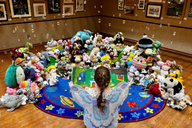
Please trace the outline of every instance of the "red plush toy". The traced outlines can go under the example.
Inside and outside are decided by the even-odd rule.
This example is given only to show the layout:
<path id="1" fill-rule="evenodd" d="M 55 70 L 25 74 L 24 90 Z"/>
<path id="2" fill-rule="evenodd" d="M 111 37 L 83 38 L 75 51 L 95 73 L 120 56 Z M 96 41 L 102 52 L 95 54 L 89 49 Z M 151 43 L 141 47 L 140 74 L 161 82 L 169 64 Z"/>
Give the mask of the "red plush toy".
<path id="1" fill-rule="evenodd" d="M 161 97 L 162 95 L 160 90 L 159 89 L 159 83 L 155 83 L 154 86 L 150 87 L 150 89 L 147 93 L 147 94 L 151 94 L 156 95 Z"/>

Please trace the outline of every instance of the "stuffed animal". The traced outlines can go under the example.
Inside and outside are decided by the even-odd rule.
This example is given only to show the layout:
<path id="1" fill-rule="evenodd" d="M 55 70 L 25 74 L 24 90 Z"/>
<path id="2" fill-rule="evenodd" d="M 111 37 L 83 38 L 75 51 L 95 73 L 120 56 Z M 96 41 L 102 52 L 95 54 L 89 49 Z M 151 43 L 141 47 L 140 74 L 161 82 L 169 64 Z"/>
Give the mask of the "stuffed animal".
<path id="1" fill-rule="evenodd" d="M 46 50 L 47 51 L 51 51 L 52 49 L 52 47 L 56 47 L 58 43 L 56 42 L 58 41 L 53 40 L 53 37 L 51 40 L 46 43 L 48 44 L 44 46 L 47 47 Z"/>
<path id="2" fill-rule="evenodd" d="M 25 46 L 25 48 L 19 48 L 19 52 L 25 53 L 26 54 L 30 54 L 29 49 L 30 47 L 34 47 L 33 46 L 31 43 L 27 42 Z"/>
<path id="3" fill-rule="evenodd" d="M 121 32 L 117 32 L 115 36 L 114 35 L 114 39 L 113 43 L 117 45 L 118 44 L 119 45 L 120 44 L 124 44 L 124 40 L 123 33 Z"/>
<path id="4" fill-rule="evenodd" d="M 149 84 L 148 82 L 146 86 L 141 88 L 142 90 L 149 91 L 152 86 L 154 86 L 154 85 L 156 82 L 154 78 L 151 78 L 150 82 L 149 80 Z"/>
<path id="5" fill-rule="evenodd" d="M 40 58 L 38 59 L 45 60 L 45 56 L 41 53 L 39 52 L 35 55 L 38 55 L 36 56 Z"/>
<path id="6" fill-rule="evenodd" d="M 183 71 L 183 67 L 180 65 L 175 62 L 177 61 L 173 61 L 172 63 L 171 61 L 171 65 L 170 72 L 173 73 L 179 71 L 178 77 L 180 77 L 181 76 Z"/>
<path id="7" fill-rule="evenodd" d="M 36 83 L 32 82 L 34 83 L 31 83 L 31 87 L 30 88 L 33 94 L 37 94 L 41 91 L 40 90 Z"/>
<path id="8" fill-rule="evenodd" d="M 12 50 L 11 58 L 14 60 L 16 60 L 18 57 L 23 58 L 24 58 L 24 55 L 21 51 L 20 53 L 18 47 L 14 47 Z"/>
<path id="9" fill-rule="evenodd" d="M 150 73 L 151 72 L 152 72 L 153 61 L 153 57 L 149 56 L 148 57 L 146 61 L 147 61 L 147 67 Z"/>
<path id="10" fill-rule="evenodd" d="M 168 91 L 166 92 L 164 97 L 164 95 L 162 96 L 165 100 L 167 97 L 167 99 L 171 101 L 172 102 L 170 102 L 166 105 L 173 107 L 174 107 L 175 101 L 177 101 L 184 96 L 184 91 L 183 86 L 178 80 L 170 78 L 165 78 L 163 84 L 162 83 L 162 88 L 163 88 Z"/>
<path id="11" fill-rule="evenodd" d="M 85 62 L 86 68 L 90 68 L 91 67 L 91 63 L 90 56 L 89 57 L 88 53 L 84 53 L 83 56 L 83 62 Z"/>
<path id="12" fill-rule="evenodd" d="M 145 58 L 141 56 L 139 56 L 141 57 L 137 56 L 133 58 L 135 59 L 132 60 L 132 65 L 134 66 L 139 70 L 143 69 L 147 67 L 147 63 Z"/>
<path id="13" fill-rule="evenodd" d="M 64 77 L 66 75 L 67 71 L 64 66 L 64 64 L 61 60 L 57 65 L 56 73 L 61 77 Z"/>
<path id="14" fill-rule="evenodd" d="M 29 87 L 31 83 L 31 79 L 26 80 L 28 81 L 23 81 L 19 84 L 19 88 L 22 88 Z"/>
<path id="15" fill-rule="evenodd" d="M 137 54 L 133 54 L 131 51 L 130 54 L 128 58 L 128 61 L 131 61 L 136 55 Z"/>
<path id="16" fill-rule="evenodd" d="M 126 65 L 128 61 L 128 54 L 130 53 L 124 53 L 122 56 L 122 58 L 120 60 L 121 63 L 120 64 L 121 68 L 128 66 Z"/>
<path id="17" fill-rule="evenodd" d="M 44 72 L 43 69 L 44 71 L 44 67 L 40 62 L 40 61 L 38 57 L 34 57 L 31 61 L 31 63 L 42 73 L 40 74 L 44 74 Z"/>
<path id="18" fill-rule="evenodd" d="M 104 45 L 104 40 L 102 39 L 102 35 L 98 33 L 96 34 L 95 35 L 93 42 L 93 46 L 96 47 L 101 47 L 99 46 Z"/>
<path id="19" fill-rule="evenodd" d="M 15 64 L 21 66 L 21 67 L 25 66 L 25 60 L 21 58 L 17 58 L 15 61 Z"/>
<path id="20" fill-rule="evenodd" d="M 93 36 L 91 36 L 90 39 L 86 40 L 84 46 L 85 51 L 83 52 L 91 51 L 93 48 Z"/>
<path id="21" fill-rule="evenodd" d="M 130 46 L 130 48 L 127 44 L 127 47 L 126 45 L 123 51 L 125 52 L 123 53 L 129 55 L 130 53 L 134 48 L 134 46 Z"/>
<path id="22" fill-rule="evenodd" d="M 25 76 L 24 72 L 23 70 L 20 66 L 16 65 L 10 65 L 6 72 L 5 77 L 5 82 L 8 87 L 17 87 L 23 80 L 24 82 Z"/>
<path id="23" fill-rule="evenodd" d="M 168 71 L 171 67 L 171 63 L 168 59 L 166 62 L 161 65 L 161 69 L 162 68 L 160 72 L 161 75 L 165 77 L 168 76 L 169 72 Z"/>
<path id="24" fill-rule="evenodd" d="M 50 54 L 47 52 L 42 52 L 42 54 L 46 59 L 49 63 L 50 62 L 50 58 L 55 58 L 55 56 L 51 54 Z"/>
<path id="25" fill-rule="evenodd" d="M 10 95 L 17 95 L 16 90 L 15 88 L 6 87 L 6 93 L 8 93 Z"/>
<path id="26" fill-rule="evenodd" d="M 27 100 L 26 96 L 22 94 L 23 95 L 18 95 L 14 96 L 16 95 L 10 95 L 6 94 L 0 98 L 0 105 L 4 106 L 5 107 L 10 108 L 6 111 L 12 112 L 10 111 L 13 111 L 21 105 L 25 105 L 26 104 L 26 100 Z"/>
<path id="27" fill-rule="evenodd" d="M 187 106 L 188 105 L 192 106 L 192 101 L 191 103 L 189 95 L 185 95 L 185 96 L 181 98 L 178 102 L 180 103 L 176 105 L 175 104 L 175 109 L 180 110 L 180 111 L 185 109 Z"/>
<path id="28" fill-rule="evenodd" d="M 71 62 L 73 62 L 74 64 L 75 60 L 75 55 L 82 55 L 82 50 L 83 44 L 81 40 L 75 40 L 73 44 L 73 48 L 71 54 L 72 58 L 71 56 Z"/>
<path id="29" fill-rule="evenodd" d="M 40 73 L 35 73 L 36 81 L 37 82 L 43 82 L 43 78 L 41 77 Z"/>
<path id="30" fill-rule="evenodd" d="M 82 31 L 76 32 L 78 33 L 71 38 L 71 44 L 73 44 L 75 40 L 76 37 L 77 39 L 77 34 L 84 45 L 85 43 L 85 41 L 89 39 L 90 39 L 90 38 L 92 34 L 93 33 L 89 30 L 86 30 Z"/>
<path id="31" fill-rule="evenodd" d="M 159 84 L 157 83 L 155 83 L 154 86 L 150 87 L 149 91 L 147 91 L 147 94 L 151 94 L 156 95 L 160 97 L 162 96 L 161 92 L 159 88 Z"/>
<path id="32" fill-rule="evenodd" d="M 146 49 L 149 48 L 153 48 L 153 43 L 154 41 L 146 35 L 144 34 L 142 39 L 139 40 L 139 43 L 138 48 Z"/>
<path id="33" fill-rule="evenodd" d="M 58 46 L 63 46 L 64 44 L 62 40 L 58 40 L 57 45 Z"/>
<path id="34" fill-rule="evenodd" d="M 68 53 L 66 54 L 69 54 L 71 50 L 71 46 L 72 48 L 71 44 L 71 40 L 69 39 L 66 41 L 65 39 L 64 43 L 65 41 L 64 46 L 64 51 Z"/>
<path id="35" fill-rule="evenodd" d="M 110 66 L 111 62 L 110 57 L 109 55 L 104 55 L 106 56 L 101 57 L 101 65 L 106 67 L 108 68 L 112 67 Z"/>

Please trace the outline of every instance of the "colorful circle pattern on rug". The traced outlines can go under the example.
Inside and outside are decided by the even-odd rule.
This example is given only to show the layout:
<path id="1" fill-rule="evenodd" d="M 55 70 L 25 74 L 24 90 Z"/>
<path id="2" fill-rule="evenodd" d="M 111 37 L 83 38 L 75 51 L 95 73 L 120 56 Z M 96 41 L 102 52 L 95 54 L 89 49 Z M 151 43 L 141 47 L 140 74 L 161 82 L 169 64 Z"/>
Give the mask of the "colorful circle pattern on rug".
<path id="1" fill-rule="evenodd" d="M 70 118 L 76 118 L 83 119 L 83 108 L 76 103 L 72 97 L 68 84 L 71 80 L 66 80 L 62 78 L 59 78 L 59 80 L 58 84 L 52 87 L 48 86 L 47 86 L 41 90 L 40 94 L 38 96 L 41 101 L 41 102 L 36 105 L 39 109 L 49 114 L 61 117 Z M 129 94 L 127 99 L 125 101 L 119 108 L 119 122 L 132 122 L 144 120 L 154 116 L 161 112 L 165 106 L 166 102 L 163 98 L 154 95 L 150 95 L 146 93 L 146 91 L 141 90 L 141 86 L 136 85 L 132 85 L 129 90 Z"/>

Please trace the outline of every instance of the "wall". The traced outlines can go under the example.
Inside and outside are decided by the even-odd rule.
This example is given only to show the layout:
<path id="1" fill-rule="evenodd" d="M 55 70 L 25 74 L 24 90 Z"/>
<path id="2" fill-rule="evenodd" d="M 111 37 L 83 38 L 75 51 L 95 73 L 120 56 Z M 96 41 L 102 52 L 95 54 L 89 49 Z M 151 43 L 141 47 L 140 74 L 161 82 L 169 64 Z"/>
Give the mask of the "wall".
<path id="1" fill-rule="evenodd" d="M 47 1 L 43 1 L 43 3 L 46 3 L 46 8 L 47 16 L 43 18 L 44 17 L 33 17 L 33 3 L 36 3 L 32 0 L 31 1 L 31 5 L 32 17 L 24 18 L 11 18 L 10 13 L 9 1 L 5 0 L 8 17 L 9 20 L 4 22 L 0 22 L 0 40 L 1 38 L 0 46 L 1 44 L 0 50 L 5 49 L 9 49 L 15 47 L 24 46 L 27 41 L 28 41 L 34 44 L 44 42 L 46 42 L 52 38 L 56 40 L 58 39 L 67 38 L 74 36 L 77 32 L 84 29 L 88 29 L 92 31 L 92 32 L 96 32 L 100 31 L 100 25 L 98 22 L 98 15 L 101 15 L 97 12 L 101 9 L 100 8 L 101 1 L 95 0 L 87 0 L 85 6 L 85 11 L 83 12 L 75 12 L 74 10 L 74 14 L 75 15 L 62 17 L 62 5 L 63 0 L 60 1 L 61 11 L 61 13 L 57 14 L 49 14 L 48 11 Z M 75 11 L 75 1 L 73 5 Z M 28 34 L 30 37 L 30 39 L 27 38 Z"/>
<path id="2" fill-rule="evenodd" d="M 166 5 L 166 2 L 162 2 L 162 12 L 161 17 L 160 19 L 150 18 L 146 17 L 146 10 L 147 6 L 145 6 L 145 10 L 138 10 L 136 7 L 135 14 L 136 15 L 128 15 L 123 12 L 125 11 L 118 11 L 117 8 L 117 0 L 102 0 L 102 5 L 101 28 L 101 32 L 111 34 L 115 35 L 114 34 L 118 31 L 122 31 L 125 37 L 133 40 L 137 40 L 141 39 L 144 33 L 151 37 L 155 40 L 159 40 L 163 45 L 162 47 L 168 48 L 179 51 L 185 52 L 191 54 L 192 54 L 192 41 L 191 37 L 192 31 L 192 18 L 188 17 L 188 12 L 190 4 L 190 0 L 188 2 L 186 8 L 186 12 L 184 16 L 184 20 L 173 19 L 167 18 L 164 17 Z M 128 5 L 126 0 L 125 1 L 125 5 Z"/>

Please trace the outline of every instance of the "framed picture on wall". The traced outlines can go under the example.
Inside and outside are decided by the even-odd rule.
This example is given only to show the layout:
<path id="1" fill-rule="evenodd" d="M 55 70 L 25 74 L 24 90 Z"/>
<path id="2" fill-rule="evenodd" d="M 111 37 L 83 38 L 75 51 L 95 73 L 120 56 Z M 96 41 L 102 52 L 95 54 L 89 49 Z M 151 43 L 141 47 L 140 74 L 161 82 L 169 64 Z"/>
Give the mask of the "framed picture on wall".
<path id="1" fill-rule="evenodd" d="M 124 8 L 124 0 L 118 0 L 118 10 L 122 10 L 123 12 Z"/>
<path id="2" fill-rule="evenodd" d="M 6 11 L 6 7 L 5 3 L 0 3 L 0 21 L 7 21 L 8 20 Z"/>
<path id="3" fill-rule="evenodd" d="M 63 0 L 63 3 L 73 3 L 73 0 Z"/>
<path id="4" fill-rule="evenodd" d="M 146 2 L 145 0 L 138 0 L 138 10 L 145 10 L 145 6 Z"/>
<path id="5" fill-rule="evenodd" d="M 27 17 L 31 17 L 31 11 L 30 0 L 9 0 L 10 7 L 11 13 L 11 17 L 14 18 Z"/>
<path id="6" fill-rule="evenodd" d="M 188 16 L 188 17 L 192 17 L 192 0 L 191 0 L 189 9 Z"/>
<path id="7" fill-rule="evenodd" d="M 77 12 L 84 11 L 84 0 L 76 0 L 76 10 Z"/>
<path id="8" fill-rule="evenodd" d="M 41 17 L 46 16 L 46 8 L 45 3 L 33 3 L 34 17 Z"/>
<path id="9" fill-rule="evenodd" d="M 148 2 L 155 2 L 162 3 L 162 0 L 148 0 Z"/>
<path id="10" fill-rule="evenodd" d="M 160 18 L 161 15 L 162 5 L 158 5 L 148 4 L 147 6 L 146 17 L 156 18 Z"/>
<path id="11" fill-rule="evenodd" d="M 137 0 L 127 0 L 127 2 L 125 3 L 130 4 L 136 4 L 137 2 Z"/>
<path id="12" fill-rule="evenodd" d="M 60 13 L 60 0 L 48 0 L 48 10 L 49 14 L 56 13 Z"/>
<path id="13" fill-rule="evenodd" d="M 135 6 L 133 5 L 126 5 L 125 12 L 125 14 L 134 15 L 135 13 Z"/>
<path id="14" fill-rule="evenodd" d="M 181 19 L 185 16 L 184 15 L 186 8 L 187 0 L 183 0 L 178 2 L 178 0 L 168 0 L 166 1 L 167 3 L 166 2 L 165 17 L 168 18 Z"/>
<path id="15" fill-rule="evenodd" d="M 73 15 L 73 5 L 63 5 L 63 14 L 66 15 Z"/>

